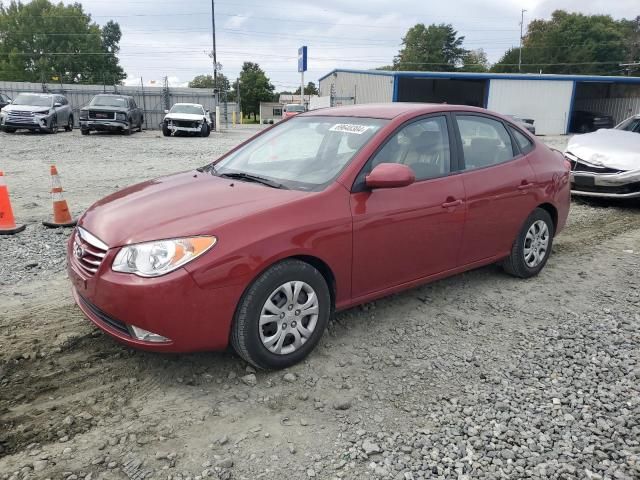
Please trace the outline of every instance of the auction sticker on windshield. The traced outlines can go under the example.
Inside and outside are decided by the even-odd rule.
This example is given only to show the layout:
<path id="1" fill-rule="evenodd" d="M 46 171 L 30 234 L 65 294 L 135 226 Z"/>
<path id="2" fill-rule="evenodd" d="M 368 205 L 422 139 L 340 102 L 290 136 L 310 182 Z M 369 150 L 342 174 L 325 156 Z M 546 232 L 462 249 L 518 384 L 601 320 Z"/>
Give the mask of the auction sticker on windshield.
<path id="1" fill-rule="evenodd" d="M 351 133 L 360 135 L 367 131 L 371 126 L 351 124 L 337 124 L 329 129 L 330 131 L 347 133 Z"/>

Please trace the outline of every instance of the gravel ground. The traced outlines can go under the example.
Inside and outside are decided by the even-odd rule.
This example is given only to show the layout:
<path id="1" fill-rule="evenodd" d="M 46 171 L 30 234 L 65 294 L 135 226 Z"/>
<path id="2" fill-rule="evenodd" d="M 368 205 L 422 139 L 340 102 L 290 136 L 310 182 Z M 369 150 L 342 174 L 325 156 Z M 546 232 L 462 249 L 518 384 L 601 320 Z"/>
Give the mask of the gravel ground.
<path id="1" fill-rule="evenodd" d="M 24 233 L 0 241 L 0 479 L 244 479 L 408 479 L 439 478 L 640 479 L 640 211 L 637 204 L 573 203 L 568 227 L 556 240 L 553 256 L 539 277 L 524 281 L 507 277 L 496 265 L 476 270 L 337 314 L 316 351 L 306 361 L 284 372 L 255 372 L 230 352 L 184 355 L 158 355 L 126 349 L 92 327 L 73 304 L 64 272 L 63 244 L 70 232 L 45 230 L 39 223 L 49 215 L 48 163 L 57 163 L 72 211 L 79 213 L 100 197 L 130 183 L 205 163 L 253 133 L 255 126 L 201 138 L 164 138 L 150 132 L 115 138 L 109 134 L 81 138 L 78 132 L 53 136 L 0 134 L 3 158 L 0 168 L 6 170 L 17 217 L 30 225 Z M 566 138 L 544 139 L 560 149 Z"/>

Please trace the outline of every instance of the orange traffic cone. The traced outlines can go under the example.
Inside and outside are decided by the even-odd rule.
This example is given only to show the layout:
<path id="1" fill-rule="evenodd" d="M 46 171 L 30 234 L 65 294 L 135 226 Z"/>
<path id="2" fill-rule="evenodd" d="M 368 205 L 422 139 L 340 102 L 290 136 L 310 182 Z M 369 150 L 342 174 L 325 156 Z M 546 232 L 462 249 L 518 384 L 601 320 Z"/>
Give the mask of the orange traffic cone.
<path id="1" fill-rule="evenodd" d="M 50 169 L 52 187 L 51 191 L 53 204 L 53 222 L 43 222 L 43 225 L 50 228 L 71 227 L 76 225 L 76 220 L 72 219 L 67 203 L 62 194 L 63 191 L 56 167 L 53 164 Z"/>
<path id="2" fill-rule="evenodd" d="M 0 235 L 8 235 L 18 233 L 25 229 L 25 225 L 16 225 L 14 217 L 9 195 L 8 189 L 5 182 L 4 173 L 0 170 Z"/>

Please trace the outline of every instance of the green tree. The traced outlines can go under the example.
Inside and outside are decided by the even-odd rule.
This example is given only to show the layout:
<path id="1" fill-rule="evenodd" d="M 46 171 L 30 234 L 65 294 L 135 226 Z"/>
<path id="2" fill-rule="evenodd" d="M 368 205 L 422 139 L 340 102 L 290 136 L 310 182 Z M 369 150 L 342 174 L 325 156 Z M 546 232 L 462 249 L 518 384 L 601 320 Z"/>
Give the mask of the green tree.
<path id="1" fill-rule="evenodd" d="M 318 89 L 315 84 L 314 82 L 308 82 L 304 89 L 304 94 L 307 95 L 318 95 Z M 300 87 L 298 87 L 293 94 L 298 95 L 300 94 Z"/>
<path id="2" fill-rule="evenodd" d="M 458 71 L 471 72 L 487 72 L 489 69 L 489 64 L 487 56 L 483 49 L 479 49 L 475 50 L 469 50 L 464 53 L 462 59 L 462 66 Z"/>
<path id="3" fill-rule="evenodd" d="M 235 83 L 233 90 L 229 80 L 223 73 L 219 72 L 217 74 L 217 86 L 221 99 L 225 97 L 228 101 L 232 101 L 235 97 Z M 209 74 L 207 75 L 199 75 L 193 78 L 187 85 L 191 88 L 199 88 L 214 89 L 214 79 L 213 75 Z"/>
<path id="4" fill-rule="evenodd" d="M 275 89 L 264 72 L 257 63 L 249 62 L 244 62 L 242 69 L 239 76 L 240 85 L 241 109 L 247 115 L 253 113 L 254 117 L 259 111 L 259 102 L 268 102 L 272 100 Z"/>
<path id="5" fill-rule="evenodd" d="M 550 20 L 536 19 L 529 24 L 527 33 L 523 40 L 521 72 L 530 73 L 577 74 L 615 74 L 620 72 L 619 64 L 629 56 L 629 39 L 632 29 L 631 22 L 625 20 L 619 21 L 608 15 L 586 15 L 556 10 Z M 518 63 L 519 49 L 512 48 L 495 64 L 492 70 L 498 72 L 518 72 Z"/>
<path id="6" fill-rule="evenodd" d="M 403 39 L 403 46 L 393 63 L 394 70 L 405 70 L 454 71 L 461 65 L 466 52 L 463 47 L 464 37 L 458 35 L 457 31 L 449 24 L 432 25 L 426 26 L 421 23 L 410 28 Z"/>
<path id="7" fill-rule="evenodd" d="M 34 0 L 26 4 L 12 0 L 7 6 L 0 2 L 0 78 L 5 80 L 38 82 L 59 81 L 71 83 L 101 83 L 105 81 L 109 83 L 121 83 L 126 77 L 117 57 L 121 35 L 120 25 L 110 20 L 102 28 L 91 20 L 91 16 L 85 13 L 81 4 L 64 5 L 63 3 L 53 4 L 47 0 Z"/>

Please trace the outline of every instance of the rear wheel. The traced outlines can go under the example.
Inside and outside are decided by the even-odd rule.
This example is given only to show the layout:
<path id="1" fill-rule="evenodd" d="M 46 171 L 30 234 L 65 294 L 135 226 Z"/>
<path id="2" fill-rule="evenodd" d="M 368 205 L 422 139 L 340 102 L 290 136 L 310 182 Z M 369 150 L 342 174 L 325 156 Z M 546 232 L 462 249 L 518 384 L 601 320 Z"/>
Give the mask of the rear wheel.
<path id="1" fill-rule="evenodd" d="M 247 362 L 259 368 L 268 369 L 279 369 L 288 367 L 301 361 L 315 348 L 327 326 L 332 310 L 332 303 L 328 285 L 321 273 L 312 266 L 304 262 L 292 259 L 281 262 L 268 269 L 248 288 L 238 305 L 231 334 L 231 344 L 239 355 Z"/>
<path id="2" fill-rule="evenodd" d="M 81 134 L 84 135 L 88 135 L 90 134 L 90 130 L 88 129 L 82 129 L 81 127 Z"/>
<path id="3" fill-rule="evenodd" d="M 518 236 L 513 245 L 510 256 L 504 261 L 503 266 L 506 272 L 514 276 L 522 278 L 528 278 L 537 275 L 544 267 L 551 253 L 554 233 L 554 226 L 552 218 L 546 210 L 537 207 L 526 220 Z"/>
<path id="4" fill-rule="evenodd" d="M 140 122 L 139 122 L 137 131 L 142 133 L 143 127 L 142 127 L 144 120 L 141 116 Z"/>
<path id="5" fill-rule="evenodd" d="M 3 130 L 4 132 L 9 133 L 15 133 L 17 129 L 9 127 L 4 127 Z"/>

